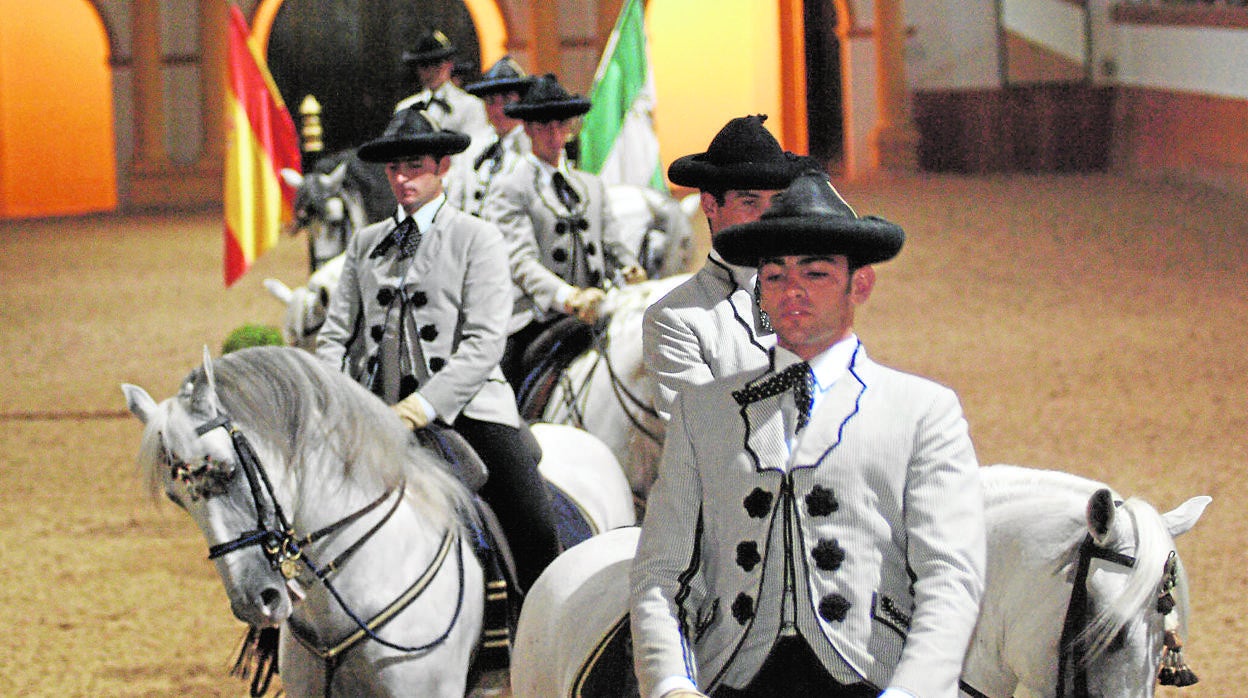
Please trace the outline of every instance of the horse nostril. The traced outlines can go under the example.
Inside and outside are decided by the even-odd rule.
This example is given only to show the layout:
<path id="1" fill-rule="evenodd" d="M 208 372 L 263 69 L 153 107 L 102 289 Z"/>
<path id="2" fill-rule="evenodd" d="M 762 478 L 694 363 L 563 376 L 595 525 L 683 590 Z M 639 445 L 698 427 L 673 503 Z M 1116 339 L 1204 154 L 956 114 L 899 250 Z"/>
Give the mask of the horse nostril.
<path id="1" fill-rule="evenodd" d="M 265 589 L 261 592 L 260 597 L 263 607 L 267 609 L 273 609 L 280 603 L 281 595 L 279 591 L 271 587 Z"/>

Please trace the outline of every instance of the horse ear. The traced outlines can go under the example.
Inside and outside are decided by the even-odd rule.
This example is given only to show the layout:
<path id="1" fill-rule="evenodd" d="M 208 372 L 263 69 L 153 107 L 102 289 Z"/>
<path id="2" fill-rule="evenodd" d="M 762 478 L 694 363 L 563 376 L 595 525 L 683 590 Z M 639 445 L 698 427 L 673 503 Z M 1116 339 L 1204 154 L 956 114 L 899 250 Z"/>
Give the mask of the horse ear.
<path id="1" fill-rule="evenodd" d="M 192 397 L 193 402 L 204 402 L 205 411 L 211 414 L 218 414 L 222 411 L 217 396 L 213 367 L 213 363 L 209 347 L 204 345 L 202 366 L 205 379 L 205 383 L 202 391 L 198 389 Z"/>
<path id="2" fill-rule="evenodd" d="M 1087 505 L 1087 524 L 1094 541 L 1098 545 L 1104 545 L 1112 529 L 1115 512 L 1115 508 L 1111 491 L 1106 488 L 1101 488 L 1092 494 Z"/>
<path id="3" fill-rule="evenodd" d="M 1175 509 L 1166 513 L 1162 517 L 1171 536 L 1177 537 L 1185 533 L 1195 525 L 1203 513 L 1205 509 L 1212 501 L 1211 497 L 1203 495 L 1191 498 Z"/>
<path id="4" fill-rule="evenodd" d="M 347 173 L 347 162 L 345 161 L 336 167 L 326 176 L 325 180 L 327 185 L 330 190 L 335 190 L 342 187 L 344 181 Z"/>
<path id="5" fill-rule="evenodd" d="M 144 424 L 148 423 L 158 408 L 157 404 L 143 388 L 134 385 L 123 383 L 121 388 L 126 400 L 129 411 L 133 414 Z"/>
<path id="6" fill-rule="evenodd" d="M 304 183 L 304 177 L 298 172 L 290 168 L 282 168 L 280 171 L 280 175 L 286 185 L 294 189 L 300 188 Z"/>
<path id="7" fill-rule="evenodd" d="M 262 283 L 272 296 L 284 304 L 289 304 L 293 296 L 293 292 L 289 287 L 279 280 L 274 278 L 265 278 Z"/>

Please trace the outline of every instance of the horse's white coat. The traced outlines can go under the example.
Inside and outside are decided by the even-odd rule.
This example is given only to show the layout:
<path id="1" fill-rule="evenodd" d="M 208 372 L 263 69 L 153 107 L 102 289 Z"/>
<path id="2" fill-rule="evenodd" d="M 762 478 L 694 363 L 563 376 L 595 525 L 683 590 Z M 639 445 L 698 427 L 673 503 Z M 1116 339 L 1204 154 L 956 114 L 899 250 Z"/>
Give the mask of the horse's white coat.
<path id="1" fill-rule="evenodd" d="M 1093 493 L 1105 485 L 1066 473 L 993 465 L 982 469 L 988 525 L 989 571 L 980 619 L 964 669 L 964 680 L 991 698 L 1007 698 L 1012 695 L 1055 696 L 1058 639 L 1069 599 L 1074 550 L 1088 532 L 1087 507 Z M 592 538 L 564 555 L 537 581 L 529 596 L 517 635 L 512 684 L 516 698 L 549 698 L 569 696 L 570 677 L 576 676 L 589 652 L 628 611 L 628 565 L 636 548 L 636 539 L 620 534 Z M 1192 529 L 1211 499 L 1196 496 L 1163 516 L 1142 500 L 1131 499 L 1116 508 L 1105 543 L 1111 548 L 1137 557 L 1140 574 L 1132 579 L 1129 568 L 1096 562 L 1088 584 L 1097 609 L 1117 608 L 1107 621 L 1111 638 L 1124 628 L 1123 646 L 1090 659 L 1089 692 L 1099 698 L 1153 697 L 1161 647 L 1163 618 L 1155 609 L 1164 560 L 1174 548 L 1173 537 Z M 1180 621 L 1188 614 L 1186 578 L 1181 573 L 1175 593 Z"/>
<path id="2" fill-rule="evenodd" d="M 329 579 L 356 614 L 367 620 L 383 609 L 426 570 L 448 529 L 461 537 L 425 592 L 377 633 L 398 645 L 417 646 L 431 642 L 452 626 L 446 641 L 425 652 L 404 653 L 367 640 L 342 654 L 333 675 L 336 696 L 464 696 L 469 659 L 479 639 L 483 608 L 483 574 L 456 512 L 468 508 L 469 495 L 428 452 L 410 448 L 406 430 L 388 407 L 346 376 L 330 370 L 309 353 L 291 348 L 259 347 L 233 353 L 193 373 L 177 396 L 158 404 L 138 386 L 122 386 L 130 410 L 146 425 L 140 458 L 153 486 L 176 500 L 199 525 L 209 546 L 231 541 L 257 526 L 253 496 L 226 429 L 214 428 L 197 437 L 195 429 L 223 411 L 247 437 L 272 483 L 277 500 L 299 535 L 306 535 L 359 510 L 402 481 L 405 501 L 388 522 Z M 215 561 L 236 617 L 254 626 L 283 628 L 280 662 L 284 688 L 291 696 L 324 695 L 325 663 L 290 633 L 291 621 L 330 646 L 356 629 L 332 594 L 305 569 L 289 584 L 255 545 L 225 554 Z M 632 501 L 615 460 L 600 442 L 569 427 L 549 426 L 537 430 L 545 455 L 541 471 L 580 504 L 598 532 L 633 523 Z M 341 531 L 307 547 L 307 559 L 325 565 L 380 520 L 392 499 Z M 170 462 L 185 462 L 190 476 L 177 477 Z M 208 497 L 187 485 L 213 486 Z M 462 598 L 458 559 L 464 563 Z"/>

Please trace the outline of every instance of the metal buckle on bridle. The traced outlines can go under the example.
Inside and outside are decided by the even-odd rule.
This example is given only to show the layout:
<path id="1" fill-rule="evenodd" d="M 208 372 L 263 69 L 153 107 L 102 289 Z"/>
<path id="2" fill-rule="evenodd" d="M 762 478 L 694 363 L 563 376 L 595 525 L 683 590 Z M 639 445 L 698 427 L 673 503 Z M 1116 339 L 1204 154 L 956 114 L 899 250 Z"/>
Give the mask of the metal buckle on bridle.
<path id="1" fill-rule="evenodd" d="M 298 575 L 298 564 L 302 556 L 291 526 L 284 515 L 271 484 L 246 436 L 234 426 L 228 416 L 220 414 L 196 428 L 196 434 L 201 437 L 219 427 L 225 429 L 230 437 L 236 458 L 247 479 L 256 511 L 257 524 L 255 529 L 245 532 L 233 540 L 209 547 L 208 559 L 212 560 L 244 548 L 259 545 L 271 566 L 280 571 L 285 579 L 290 580 Z M 265 494 L 272 506 L 276 528 L 271 526 L 266 515 Z"/>

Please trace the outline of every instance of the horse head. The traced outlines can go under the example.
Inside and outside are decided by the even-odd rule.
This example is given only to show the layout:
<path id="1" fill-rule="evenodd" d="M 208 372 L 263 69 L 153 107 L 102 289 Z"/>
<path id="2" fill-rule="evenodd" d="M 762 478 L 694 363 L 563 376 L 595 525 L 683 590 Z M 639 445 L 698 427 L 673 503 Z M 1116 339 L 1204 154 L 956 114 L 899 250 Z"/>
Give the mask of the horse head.
<path id="1" fill-rule="evenodd" d="M 148 472 L 149 485 L 154 493 L 159 491 L 191 516 L 204 536 L 236 617 L 254 627 L 274 627 L 285 621 L 292 611 L 288 580 L 280 572 L 278 543 L 280 534 L 280 505 L 271 486 L 261 482 L 241 454 L 235 430 L 222 410 L 213 379 L 212 363 L 206 352 L 203 366 L 188 377 L 178 394 L 158 404 L 142 388 L 124 383 L 122 387 L 129 409 L 145 426 L 139 460 Z"/>
<path id="2" fill-rule="evenodd" d="M 288 344 L 310 351 L 315 350 L 317 333 L 325 321 L 330 300 L 339 280 L 345 261 L 345 253 L 326 262 L 310 276 L 305 286 L 291 288 L 279 280 L 271 278 L 264 279 L 263 284 L 273 297 L 285 305 L 286 309 L 282 325 L 284 338 Z"/>
<path id="3" fill-rule="evenodd" d="M 1181 660 L 1181 635 L 1189 613 L 1186 577 L 1173 540 L 1193 527 L 1211 500 L 1204 496 L 1191 498 L 1175 509 L 1162 515 L 1141 498 L 1119 500 L 1108 488 L 1101 488 L 1092 494 L 1087 505 L 1087 536 L 1080 546 L 1060 651 L 1057 696 L 1153 696 L 1155 676 L 1165 683 L 1184 685 L 1195 682 L 1195 676 Z M 1082 616 L 1082 629 L 1070 621 Z M 1176 682 L 1175 672 L 1184 672 L 1184 678 Z"/>
<path id="4" fill-rule="evenodd" d="M 1054 698 L 1151 698 L 1160 669 L 1181 670 L 1194 682 L 1194 677 L 1182 662 L 1179 639 L 1188 614 L 1187 581 L 1173 539 L 1192 528 L 1211 499 L 1197 496 L 1164 515 L 1140 498 L 1123 498 L 1102 484 L 1064 473 L 1002 466 L 983 468 L 986 521 L 989 529 L 987 584 L 979 621 L 963 670 L 964 695 L 997 697 L 1015 695 L 1020 684 L 1032 695 Z"/>

